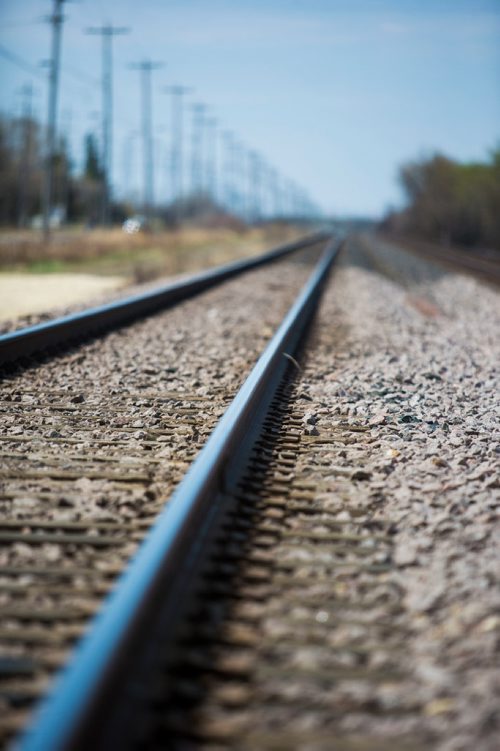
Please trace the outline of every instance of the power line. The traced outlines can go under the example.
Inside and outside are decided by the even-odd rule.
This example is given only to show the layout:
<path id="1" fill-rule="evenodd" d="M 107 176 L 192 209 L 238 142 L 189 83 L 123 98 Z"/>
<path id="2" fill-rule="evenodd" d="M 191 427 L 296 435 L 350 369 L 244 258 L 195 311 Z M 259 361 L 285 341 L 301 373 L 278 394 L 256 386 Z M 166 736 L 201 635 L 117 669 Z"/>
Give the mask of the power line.
<path id="1" fill-rule="evenodd" d="M 250 158 L 249 188 L 253 196 L 249 200 L 250 206 L 240 206 L 238 167 L 240 160 L 237 143 L 226 137 L 223 142 L 226 150 L 224 188 L 226 202 L 231 211 L 248 213 L 251 205 L 254 218 L 262 214 L 303 213 L 318 210 L 311 200 L 288 183 L 285 189 L 284 177 L 273 172 L 263 161 Z M 206 119 L 203 111 L 194 116 L 192 136 L 191 161 L 191 188 L 195 192 L 207 187 L 214 193 L 219 189 L 215 183 L 217 171 L 213 169 L 211 152 L 215 146 L 214 126 L 210 120 Z M 172 145 L 170 165 L 171 173 L 171 194 L 174 201 L 183 196 L 184 156 L 183 112 L 183 96 L 190 90 L 185 87 L 172 86 L 163 89 L 172 95 Z M 147 98 L 151 99 L 151 93 L 147 94 L 149 84 L 145 83 L 143 75 L 142 95 L 143 99 L 143 140 L 145 184 L 144 195 L 147 204 L 153 201 L 153 144 L 145 134 L 151 130 L 149 108 L 144 103 Z M 112 184 L 112 116 L 108 114 L 109 126 L 106 130 L 109 135 L 105 136 L 105 127 L 103 123 L 103 159 L 109 190 Z M 41 79 L 46 79 L 32 64 L 0 44 L 0 55 L 16 66 Z M 87 86 L 95 88 L 96 80 L 72 66 L 65 65 L 63 74 L 72 76 Z M 92 33 L 103 33 L 103 47 L 114 33 L 123 33 L 126 29 L 114 28 L 108 25 L 88 30 Z M 109 100 L 110 94 L 105 96 L 103 79 L 103 121 L 108 108 L 105 99 Z M 110 81 L 111 75 L 105 73 L 105 67 L 112 68 L 104 60 L 105 53 L 103 49 L 103 78 Z M 107 29 L 112 32 L 106 37 Z M 140 63 L 133 67 L 142 68 Z M 240 159 L 246 166 L 247 160 Z M 50 60 L 49 65 L 52 70 L 53 64 Z M 59 0 L 61 5 L 67 0 Z"/>
<path id="2" fill-rule="evenodd" d="M 46 81 L 46 76 L 34 65 L 10 50 L 3 45 L 0 45 L 0 55 L 13 64 L 41 80 Z M 66 64 L 63 74 L 71 76 L 77 80 L 89 87 L 95 87 L 98 80 L 80 71 L 72 65 Z"/>
<path id="3" fill-rule="evenodd" d="M 0 55 L 11 62 L 32 75 L 41 79 L 45 81 L 45 76 L 34 66 L 6 48 L 2 45 L 0 45 Z"/>
<path id="4" fill-rule="evenodd" d="M 25 27 L 34 26 L 39 24 L 39 20 L 34 20 L 30 20 L 22 21 L 2 22 L 2 29 L 20 28 Z"/>
<path id="5" fill-rule="evenodd" d="M 72 76 L 79 81 L 84 84 L 90 87 L 95 87 L 99 80 L 82 72 L 78 69 L 73 66 L 66 63 L 64 73 Z"/>

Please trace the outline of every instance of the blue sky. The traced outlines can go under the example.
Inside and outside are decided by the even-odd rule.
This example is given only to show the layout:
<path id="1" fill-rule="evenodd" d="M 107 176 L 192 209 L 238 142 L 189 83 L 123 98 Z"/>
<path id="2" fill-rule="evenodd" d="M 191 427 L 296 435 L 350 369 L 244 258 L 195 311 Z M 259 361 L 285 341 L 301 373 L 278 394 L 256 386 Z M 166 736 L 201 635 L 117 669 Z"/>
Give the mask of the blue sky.
<path id="1" fill-rule="evenodd" d="M 108 22 L 131 27 L 130 35 L 115 40 L 115 143 L 114 182 L 118 188 L 127 180 L 140 186 L 139 144 L 133 134 L 140 128 L 138 73 L 127 69 L 129 63 L 147 56 L 166 65 L 154 74 L 154 113 L 157 147 L 157 196 L 166 188 L 170 100 L 160 89 L 173 82 L 194 86 L 196 99 L 207 103 L 224 127 L 235 131 L 246 144 L 261 151 L 283 173 L 303 184 L 326 212 L 376 215 L 402 200 L 396 178 L 399 163 L 438 151 L 463 160 L 484 158 L 491 147 L 500 142 L 500 0 L 200 0 L 75 0 L 65 6 L 66 22 L 64 27 L 59 121 L 70 130 L 74 153 L 79 153 L 84 132 L 98 128 L 100 59 L 99 39 L 82 34 L 86 26 Z M 49 54 L 49 29 L 43 18 L 51 9 L 51 0 L 0 0 L 0 44 L 36 68 Z M 30 79 L 30 74 L 2 57 L 0 61 L 0 81 L 3 111 L 20 111 L 20 87 Z M 46 86 L 43 73 L 32 80 L 36 87 L 35 105 L 40 118 L 46 117 Z"/>

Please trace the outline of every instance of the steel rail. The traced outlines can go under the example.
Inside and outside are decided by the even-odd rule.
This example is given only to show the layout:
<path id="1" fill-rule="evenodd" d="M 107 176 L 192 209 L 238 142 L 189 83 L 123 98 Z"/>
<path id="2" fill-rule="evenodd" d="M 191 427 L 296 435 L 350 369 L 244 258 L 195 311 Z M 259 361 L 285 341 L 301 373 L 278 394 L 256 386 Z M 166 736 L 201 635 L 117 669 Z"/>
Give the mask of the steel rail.
<path id="1" fill-rule="evenodd" d="M 413 249 L 409 247 L 407 249 L 417 255 L 423 255 L 429 260 L 446 267 L 450 267 L 455 270 L 464 271 L 496 285 L 500 284 L 500 262 L 493 259 L 469 257 L 466 253 L 461 251 L 433 250 Z"/>
<path id="2" fill-rule="evenodd" d="M 406 251 L 420 258 L 423 256 L 428 260 L 438 265 L 456 270 L 468 272 L 484 280 L 496 285 L 500 284 L 500 258 L 488 257 L 476 254 L 473 250 L 469 251 L 456 248 L 452 249 L 429 243 L 408 236 L 392 236 L 382 232 L 380 236 L 386 241 L 394 245 L 398 244 Z"/>
<path id="3" fill-rule="evenodd" d="M 111 729 L 105 725 L 119 700 L 137 702 L 137 686 L 126 689 L 128 670 L 137 653 L 155 643 L 150 633 L 160 634 L 163 639 L 174 634 L 198 568 L 203 557 L 203 550 L 219 528 L 227 509 L 229 488 L 236 483 L 242 466 L 258 436 L 269 406 L 291 362 L 289 357 L 295 353 L 310 322 L 331 268 L 341 248 L 341 240 L 331 240 L 312 274 L 274 336 L 161 514 L 75 651 L 72 658 L 56 679 L 53 689 L 42 702 L 32 724 L 20 739 L 17 748 L 23 751 L 65 751 L 79 749 L 126 748 L 128 711 L 122 712 Z M 144 664 L 142 675 L 152 663 L 158 664 L 158 656 L 155 648 Z M 117 747 L 116 727 L 121 740 Z"/>
<path id="4" fill-rule="evenodd" d="M 306 236 L 296 241 L 285 244 L 256 257 L 229 263 L 159 287 L 155 289 L 47 322 L 8 333 L 0 336 L 0 365 L 33 355 L 53 346 L 70 345 L 75 339 L 98 334 L 130 323 L 138 319 L 155 313 L 180 301 L 188 298 L 237 275 L 259 267 L 327 239 L 329 235 L 321 231 Z"/>

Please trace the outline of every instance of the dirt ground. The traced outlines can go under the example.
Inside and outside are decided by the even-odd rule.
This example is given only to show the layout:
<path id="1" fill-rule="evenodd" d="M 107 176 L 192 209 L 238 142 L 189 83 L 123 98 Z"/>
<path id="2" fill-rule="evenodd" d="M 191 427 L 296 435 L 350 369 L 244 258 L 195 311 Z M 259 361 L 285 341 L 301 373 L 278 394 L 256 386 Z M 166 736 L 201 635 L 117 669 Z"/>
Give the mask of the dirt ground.
<path id="1" fill-rule="evenodd" d="M 106 295 L 129 284 L 140 284 L 196 271 L 253 255 L 304 234 L 304 229 L 288 226 L 271 226 L 238 231 L 226 228 L 186 228 L 179 232 L 143 233 L 127 236 L 118 229 L 87 231 L 75 229 L 55 232 L 51 244 L 43 244 L 34 231 L 0 230 L 0 324 L 8 322 L 7 330 L 22 325 L 32 325 L 26 317 L 64 312 L 68 307 L 102 302 Z"/>
<path id="2" fill-rule="evenodd" d="M 42 274 L 0 273 L 0 320 L 2 321 L 20 316 L 46 312 L 53 308 L 80 303 L 90 300 L 106 292 L 115 290 L 126 285 L 128 281 L 122 276 L 100 276 L 88 274 L 64 273 Z"/>

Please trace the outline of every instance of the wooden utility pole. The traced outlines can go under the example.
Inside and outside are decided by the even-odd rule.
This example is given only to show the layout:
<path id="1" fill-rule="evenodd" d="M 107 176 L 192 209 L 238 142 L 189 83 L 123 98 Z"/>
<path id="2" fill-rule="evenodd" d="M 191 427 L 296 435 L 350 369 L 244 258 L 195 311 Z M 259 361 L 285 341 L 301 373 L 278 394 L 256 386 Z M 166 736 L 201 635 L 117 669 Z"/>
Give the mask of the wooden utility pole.
<path id="1" fill-rule="evenodd" d="M 143 153 L 144 183 L 143 201 L 144 213 L 147 218 L 151 218 L 154 202 L 154 165 L 153 146 L 152 123 L 152 97 L 151 72 L 155 69 L 162 67 L 162 63 L 149 60 L 144 60 L 130 65 L 131 68 L 140 71 L 141 77 L 142 121 Z"/>
<path id="2" fill-rule="evenodd" d="M 207 189 L 210 194 L 214 204 L 217 202 L 217 120 L 213 118 L 206 119 L 207 138 L 206 161 L 206 185 Z"/>
<path id="3" fill-rule="evenodd" d="M 103 186 L 102 219 L 103 225 L 108 225 L 110 221 L 110 208 L 112 200 L 113 168 L 112 149 L 113 141 L 112 124 L 113 120 L 112 77 L 112 36 L 128 33 L 129 29 L 122 27 L 114 27 L 109 24 L 98 27 L 91 27 L 86 30 L 87 34 L 102 36 L 102 167 L 103 171 L 102 182 Z"/>
<path id="4" fill-rule="evenodd" d="M 191 155 L 191 185 L 192 193 L 196 194 L 200 193 L 203 187 L 203 140 L 204 118 L 206 110 L 206 104 L 197 103 L 192 106 L 193 117 L 192 128 Z"/>
<path id="5" fill-rule="evenodd" d="M 62 13 L 62 7 L 65 0 L 53 0 L 53 12 L 49 19 L 52 27 L 52 42 L 51 57 L 49 65 L 49 85 L 48 108 L 47 136 L 42 203 L 43 207 L 43 237 L 47 243 L 50 239 L 50 222 L 52 210 L 53 172 L 54 151 L 56 140 L 56 124 L 60 61 L 62 29 L 64 17 Z"/>
<path id="6" fill-rule="evenodd" d="M 184 96 L 192 91 L 193 89 L 179 85 L 173 85 L 164 88 L 164 91 L 172 96 L 172 122 L 171 155 L 170 167 L 171 171 L 171 193 L 177 221 L 181 218 L 183 191 L 184 151 L 184 135 L 183 131 L 184 117 L 183 103 Z"/>

